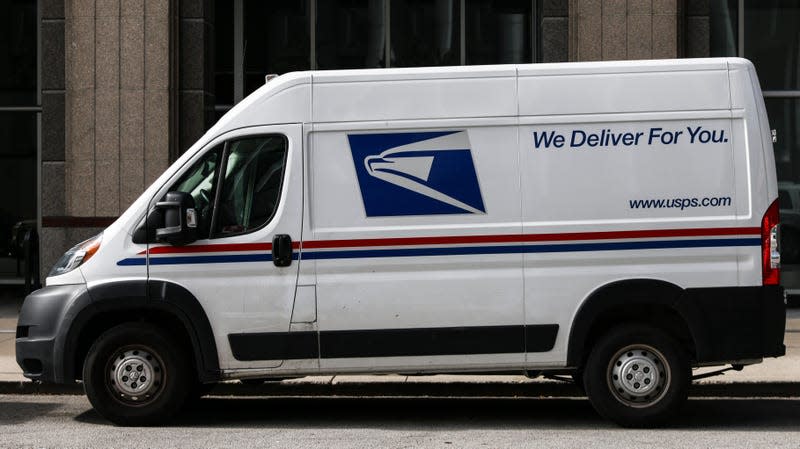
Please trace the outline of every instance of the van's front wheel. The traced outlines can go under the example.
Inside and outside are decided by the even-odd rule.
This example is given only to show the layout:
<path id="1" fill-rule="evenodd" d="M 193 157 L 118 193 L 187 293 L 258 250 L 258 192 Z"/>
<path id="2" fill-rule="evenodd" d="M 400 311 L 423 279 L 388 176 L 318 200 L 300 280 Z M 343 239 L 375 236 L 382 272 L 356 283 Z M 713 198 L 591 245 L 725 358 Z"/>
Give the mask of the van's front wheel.
<path id="1" fill-rule="evenodd" d="M 623 426 L 632 427 L 646 427 L 659 425 L 675 415 L 687 398 L 690 381 L 690 370 L 685 352 L 673 338 L 654 327 L 629 325 L 617 328 L 602 338 L 592 350 L 586 364 L 584 383 L 587 394 L 595 409 L 603 416 Z"/>
<path id="2" fill-rule="evenodd" d="M 153 326 L 137 323 L 126 323 L 113 328 L 103 334 L 91 347 L 84 363 L 83 378 L 85 391 L 94 408 L 105 418 L 118 425 L 132 425 L 136 426 L 162 424 L 178 411 L 188 394 L 190 385 L 189 364 L 185 354 L 168 334 Z"/>

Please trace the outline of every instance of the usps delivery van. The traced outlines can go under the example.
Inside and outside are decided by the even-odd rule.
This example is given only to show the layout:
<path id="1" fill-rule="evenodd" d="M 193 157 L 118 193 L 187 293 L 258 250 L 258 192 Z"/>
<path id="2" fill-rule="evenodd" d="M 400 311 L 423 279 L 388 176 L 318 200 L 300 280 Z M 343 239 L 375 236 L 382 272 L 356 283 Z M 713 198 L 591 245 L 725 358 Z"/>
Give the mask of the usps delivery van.
<path id="1" fill-rule="evenodd" d="M 95 410 L 117 425 L 161 424 L 206 385 L 225 380 L 347 373 L 558 373 L 575 377 L 599 413 L 627 427 L 661 424 L 682 406 L 695 367 L 751 364 L 784 354 L 785 301 L 779 281 L 777 185 L 770 130 L 754 67 L 744 59 L 681 60 L 393 69 L 289 73 L 269 82 L 232 109 L 143 193 L 112 226 L 67 252 L 49 275 L 46 286 L 25 299 L 16 334 L 17 360 L 29 379 L 60 383 L 82 382 Z"/>

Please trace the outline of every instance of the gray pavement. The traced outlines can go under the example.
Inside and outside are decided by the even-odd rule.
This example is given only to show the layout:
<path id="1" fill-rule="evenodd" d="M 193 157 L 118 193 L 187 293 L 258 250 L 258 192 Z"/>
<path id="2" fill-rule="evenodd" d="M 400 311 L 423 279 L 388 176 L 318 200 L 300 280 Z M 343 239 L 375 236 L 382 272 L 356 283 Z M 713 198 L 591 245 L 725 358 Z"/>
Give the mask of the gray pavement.
<path id="1" fill-rule="evenodd" d="M 665 429 L 633 430 L 620 428 L 599 418 L 586 399 L 512 398 L 241 398 L 205 397 L 167 426 L 156 428 L 114 428 L 98 416 L 82 396 L 0 395 L 0 447 L 174 448 L 221 447 L 252 448 L 314 447 L 337 448 L 426 448 L 563 447 L 586 448 L 606 447 L 625 448 L 659 447 L 796 448 L 800 443 L 800 399 L 693 399 L 686 404 L 677 420 Z"/>

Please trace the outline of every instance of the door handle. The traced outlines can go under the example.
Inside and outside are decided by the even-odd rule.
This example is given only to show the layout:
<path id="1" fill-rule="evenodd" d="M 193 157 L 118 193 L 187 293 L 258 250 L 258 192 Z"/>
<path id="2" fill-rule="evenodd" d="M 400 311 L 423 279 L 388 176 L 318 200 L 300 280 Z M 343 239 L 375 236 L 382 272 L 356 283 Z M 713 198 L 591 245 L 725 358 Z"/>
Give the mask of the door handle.
<path id="1" fill-rule="evenodd" d="M 292 262 L 293 251 L 292 246 L 292 240 L 290 236 L 286 234 L 278 234 L 273 237 L 272 244 L 272 256 L 274 265 L 280 267 L 290 266 Z"/>

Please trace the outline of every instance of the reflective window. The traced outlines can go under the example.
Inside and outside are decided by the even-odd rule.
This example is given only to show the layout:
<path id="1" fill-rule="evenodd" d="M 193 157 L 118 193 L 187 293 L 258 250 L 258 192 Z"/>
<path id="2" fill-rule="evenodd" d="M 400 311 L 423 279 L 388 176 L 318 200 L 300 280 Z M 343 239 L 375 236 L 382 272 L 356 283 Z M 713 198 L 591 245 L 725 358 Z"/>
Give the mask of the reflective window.
<path id="1" fill-rule="evenodd" d="M 193 197 L 198 215 L 198 238 L 218 238 L 245 233 L 258 228 L 267 223 L 275 213 L 279 201 L 287 152 L 287 141 L 282 135 L 246 138 L 232 141 L 226 145 L 219 145 L 208 152 L 182 175 L 169 190 L 189 193 Z M 220 183 L 220 170 L 225 172 Z M 217 190 L 221 185 L 221 190 L 217 201 Z"/>
<path id="2" fill-rule="evenodd" d="M 221 184 L 222 189 L 214 220 L 214 237 L 222 237 L 249 232 L 260 227 L 268 222 L 276 211 L 280 196 L 287 151 L 287 140 L 282 136 L 266 136 L 239 140 L 231 143 L 226 154 L 227 159 L 223 166 L 225 174 Z"/>
<path id="3" fill-rule="evenodd" d="M 169 190 L 188 193 L 193 197 L 198 217 L 198 236 L 205 239 L 209 234 L 214 204 L 217 169 L 223 149 L 222 144 L 209 151 L 187 171 L 181 177 Z"/>
<path id="4" fill-rule="evenodd" d="M 800 90 L 800 2 L 793 0 L 746 0 L 744 12 L 744 56 L 752 60 L 757 68 L 762 90 Z"/>
<path id="5" fill-rule="evenodd" d="M 25 0 L 0 0 L 0 61 L 0 106 L 25 105 L 31 105 L 36 104 L 37 63 L 37 6 L 35 1 Z"/>
<path id="6" fill-rule="evenodd" d="M 466 64 L 526 63 L 531 61 L 531 10 L 532 2 L 528 0 L 489 1 L 485 0 L 467 0 L 465 16 L 466 38 Z"/>
<path id="7" fill-rule="evenodd" d="M 780 188 L 779 193 L 779 208 L 788 210 L 793 208 L 792 203 L 791 197 L 788 191 Z"/>
<path id="8" fill-rule="evenodd" d="M 36 155 L 37 151 L 37 130 L 36 121 L 37 113 L 29 112 L 0 112 L 0 191 L 6 192 L 0 204 L 0 249 L 5 248 L 11 236 L 11 228 L 17 221 L 36 219 L 37 187 Z"/>
<path id="9" fill-rule="evenodd" d="M 386 5 L 386 0 L 332 0 L 318 2 L 316 24 L 316 60 L 318 69 L 376 68 L 385 66 L 385 34 L 384 13 Z"/>
<path id="10" fill-rule="evenodd" d="M 265 75 L 312 69 L 316 70 L 510 63 L 531 63 L 534 52 L 534 36 L 538 31 L 536 19 L 542 6 L 542 0 L 305 0 L 283 2 L 268 2 L 256 0 L 215 1 L 216 14 L 215 23 L 215 73 L 216 115 L 217 119 L 236 102 L 240 93 L 247 95 L 263 85 Z M 243 48 L 235 48 L 240 37 Z M 241 58 L 243 67 L 234 66 Z"/>
<path id="11" fill-rule="evenodd" d="M 793 181 L 800 184 L 800 98 L 766 98 L 765 102 L 771 128 L 777 131 L 777 141 L 773 144 L 778 175 L 778 179 L 782 181 Z"/>
<path id="12" fill-rule="evenodd" d="M 460 64 L 460 38 L 458 6 L 460 2 L 456 0 L 391 0 L 391 66 L 398 67 L 455 65 Z"/>
<path id="13" fill-rule="evenodd" d="M 298 70 L 306 70 L 310 68 L 310 25 L 308 0 L 297 0 L 281 2 L 254 0 L 245 0 L 244 5 L 244 94 L 248 95 L 258 88 L 264 85 L 266 74 L 273 73 L 281 74 Z"/>
<path id="14" fill-rule="evenodd" d="M 0 259 L 5 259 L 9 254 L 9 245 L 12 235 L 12 227 L 19 221 L 37 219 L 37 112 L 19 111 L 2 111 L 0 115 L 0 189 L 7 193 L 0 204 Z M 37 92 L 37 2 L 33 0 L 0 0 L 0 87 L 0 107 L 34 107 L 38 105 Z M 2 262 L 0 276 L 17 276 L 17 264 Z"/>
<path id="15" fill-rule="evenodd" d="M 738 52 L 738 0 L 710 0 L 710 56 L 715 57 L 720 57 L 737 56 Z"/>

